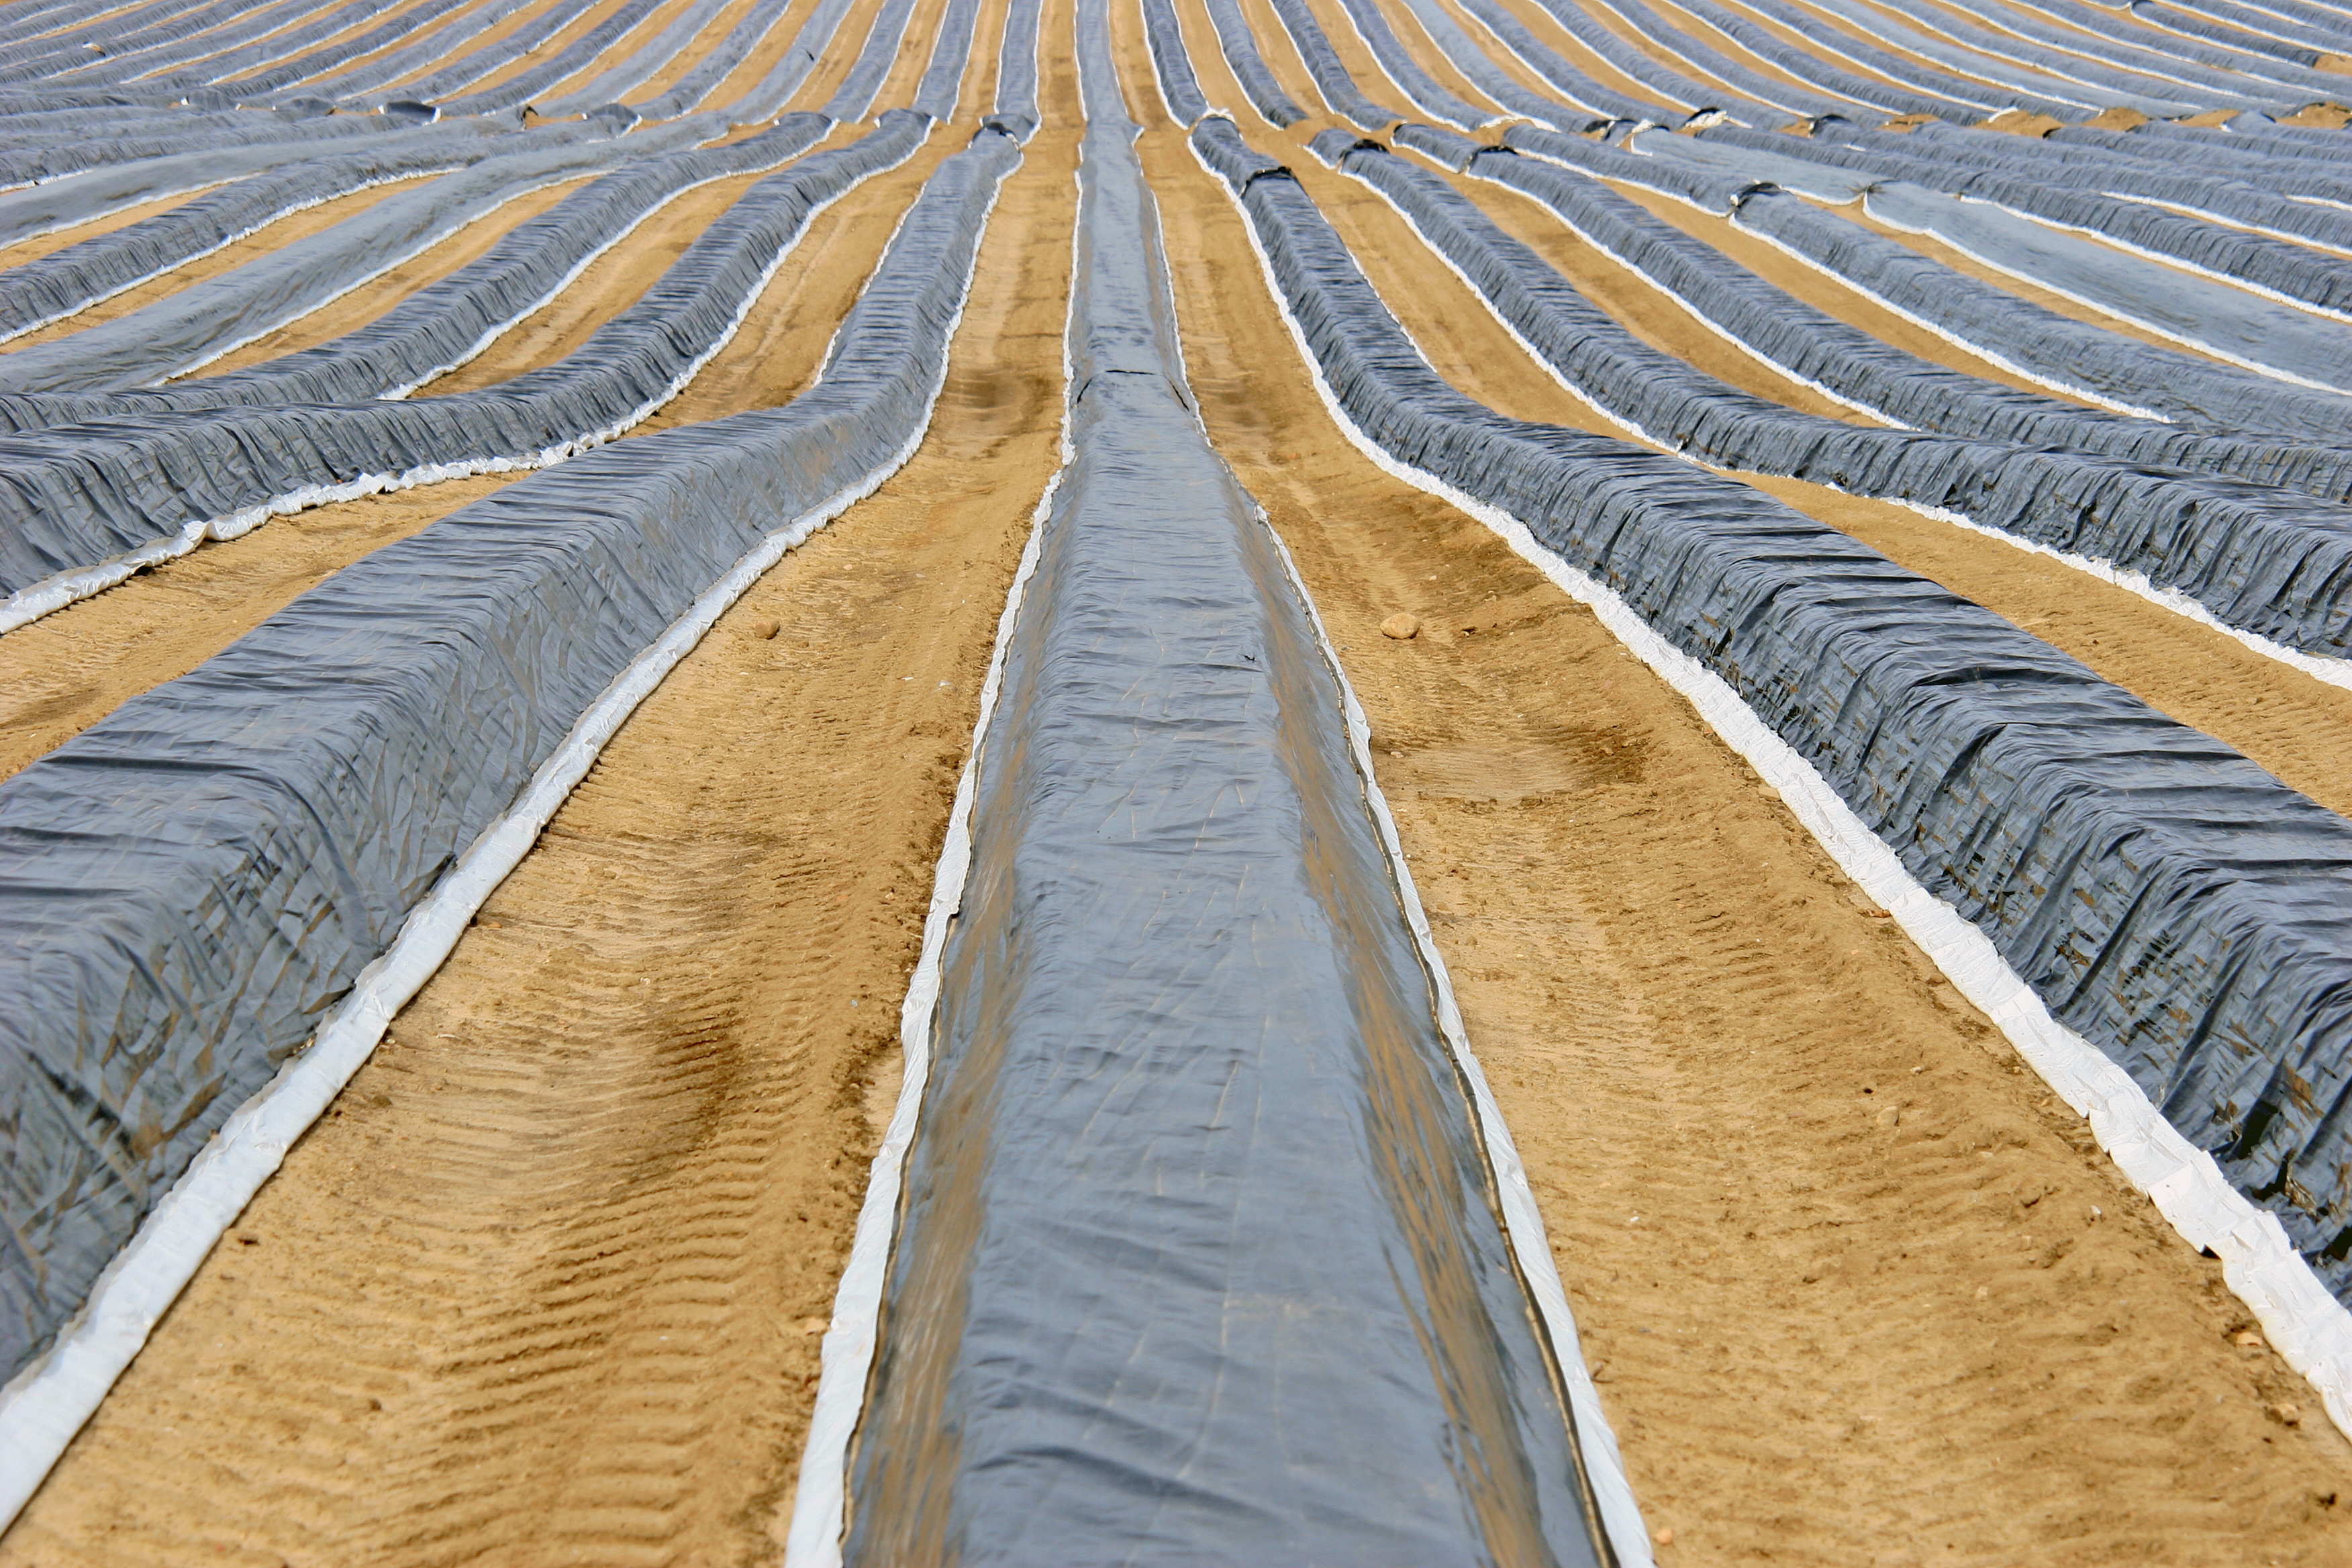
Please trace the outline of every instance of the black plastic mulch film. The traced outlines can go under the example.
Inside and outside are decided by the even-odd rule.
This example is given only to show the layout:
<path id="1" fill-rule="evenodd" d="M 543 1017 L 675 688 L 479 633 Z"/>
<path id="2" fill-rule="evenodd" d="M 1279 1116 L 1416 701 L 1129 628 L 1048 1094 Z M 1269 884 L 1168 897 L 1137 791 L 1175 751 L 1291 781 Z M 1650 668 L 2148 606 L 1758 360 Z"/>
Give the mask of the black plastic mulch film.
<path id="1" fill-rule="evenodd" d="M 2059 1017 L 2126 1069 L 2168 1118 L 2274 1213 L 2331 1289 L 2352 1293 L 2352 1162 L 2344 1115 L 2352 1057 L 2352 827 L 2212 739 L 2172 721 L 2046 644 L 1753 489 L 1627 443 L 1507 418 L 1459 395 L 1422 360 L 1289 172 L 1252 152 L 1228 122 L 1212 118 L 1192 132 L 1201 157 L 1234 187 L 1325 380 L 1358 427 L 1397 459 L 1525 522 L 1545 546 L 1619 595 L 1664 637 L 1723 679 L 1884 837 L 1926 886 L 1979 925 Z"/>
<path id="2" fill-rule="evenodd" d="M 818 383 L 790 403 L 606 447 L 499 492 L 345 568 L 191 674 L 148 691 L 0 785 L 0 1369 L 14 1371 L 45 1342 L 197 1147 L 296 1050 L 458 854 L 501 815 L 589 702 L 716 579 L 771 531 L 887 474 L 925 426 L 988 207 L 1020 153 L 1010 136 L 986 129 L 933 175 L 834 342 Z M 518 429 L 488 439 L 530 440 L 529 400 L 495 395 L 432 426 L 331 425 L 380 411 L 338 408 L 316 429 L 283 414 L 299 442 L 483 442 L 502 400 Z M 879 145 L 922 132 L 899 119 L 867 139 Z M 451 399 L 381 406 L 381 414 L 415 417 Z M 773 211 L 758 218 L 772 247 L 792 227 Z M 827 155 L 841 172 L 876 154 L 859 147 Z M 757 273 L 767 258 L 747 248 L 724 267 Z M 585 396 L 551 384 L 543 401 L 559 410 Z M 173 458 L 201 471 L 226 453 Z"/>
<path id="3" fill-rule="evenodd" d="M 970 879 L 945 948 L 933 1062 L 908 1165 L 877 1353 L 852 1466 L 849 1564 L 1202 1563 L 1599 1564 L 1604 1561 L 1552 1363 L 1499 1220 L 1486 1162 L 1349 743 L 1337 679 L 1262 515 L 1204 438 L 1181 377 L 1152 206 L 1104 58 L 1090 92 L 1069 342 L 1071 457 L 1047 510 L 977 771 Z"/>

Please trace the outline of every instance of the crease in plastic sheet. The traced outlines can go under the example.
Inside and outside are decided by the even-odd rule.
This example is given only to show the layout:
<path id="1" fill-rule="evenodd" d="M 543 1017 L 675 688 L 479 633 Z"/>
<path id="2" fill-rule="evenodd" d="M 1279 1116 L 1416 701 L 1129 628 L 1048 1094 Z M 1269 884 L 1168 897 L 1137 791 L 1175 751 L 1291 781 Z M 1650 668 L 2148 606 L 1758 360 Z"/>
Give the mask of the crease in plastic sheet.
<path id="1" fill-rule="evenodd" d="M 910 158 L 927 138 L 931 121 L 911 111 L 893 110 L 859 143 L 811 156 L 754 187 L 705 230 L 643 299 L 600 327 L 572 355 L 493 387 L 427 400 L 188 410 L 127 422 L 58 426 L 0 443 L 0 586 L 12 589 L 0 612 L 0 633 L 27 623 L 207 540 L 235 538 L 276 514 L 466 475 L 548 467 L 615 438 L 677 395 L 730 340 L 813 216 L 862 182 Z M 170 486 L 152 485 L 157 473 L 179 475 Z"/>
<path id="2" fill-rule="evenodd" d="M 782 407 L 719 419 L 602 450 L 466 508 L 346 568 L 189 675 L 143 694 L 1 785 L 0 1093 L 8 1252 L 0 1256 L 0 1351 L 12 1372 L 43 1347 L 147 1212 L 228 1115 L 292 1057 L 471 841 L 497 820 L 613 679 L 777 526 L 890 471 L 927 427 L 987 214 L 1018 147 L 986 130 L 932 175 L 837 334 L 815 384 Z"/>
<path id="3" fill-rule="evenodd" d="M 1316 137 L 1313 150 L 1380 193 L 1563 386 L 1630 434 L 1711 468 L 1783 474 L 2030 540 L 2068 559 L 2091 558 L 2149 580 L 2206 606 L 2205 619 L 2249 631 L 2257 650 L 2306 653 L 2298 668 L 2326 668 L 2337 684 L 2352 679 L 2352 509 L 2231 479 L 2154 468 L 2145 463 L 1907 430 L 1875 429 L 1800 412 L 1723 383 L 1634 336 L 1439 177 L 1333 130 Z"/>
<path id="4" fill-rule="evenodd" d="M 2352 868 L 2352 829 L 2205 737 L 2182 729 L 2034 640 L 1770 500 L 1614 441 L 1502 419 L 1446 387 L 1403 336 L 1286 172 L 1248 151 L 1228 125 L 1204 121 L 1194 147 L 1236 192 L 1276 298 L 1337 415 L 1378 460 L 1519 533 L 1640 646 L 1683 660 L 1695 700 L 1720 680 L 1727 722 L 1746 712 L 1758 742 L 1776 740 L 1863 828 L 1825 847 L 1917 883 L 1918 898 L 1891 902 L 1953 976 L 2093 1122 L 2118 1163 L 2194 1245 L 2213 1247 L 2282 1353 L 2320 1390 L 2335 1419 L 2352 1426 L 2352 1326 L 2324 1278 L 2352 1285 L 2328 1244 L 2344 1229 L 2336 1130 L 2319 1109 L 2343 1096 L 2348 941 L 2339 885 Z M 2167 1034 L 2185 1019 L 2200 1026 L 2195 1040 Z M 2284 1194 L 2257 1204 L 2242 1186 Z"/>
<path id="5" fill-rule="evenodd" d="M 786 1560 L 796 1568 L 841 1561 L 1095 1562 L 1170 1551 L 1221 1560 L 1600 1562 L 1557 1384 L 1500 1224 L 1478 1135 L 1350 746 L 1342 691 L 1270 530 L 1209 448 L 1187 400 L 1130 127 L 1104 113 L 1110 70 L 1082 16 L 1082 60 L 1095 68 L 1070 321 L 1065 465 L 1039 511 L 1004 620 L 903 1028 L 910 1067 L 838 1297 Z M 841 1452 L 862 1396 L 844 1544 Z M 1309 1246 L 1293 1223 L 1301 1201 L 1330 1218 Z"/>

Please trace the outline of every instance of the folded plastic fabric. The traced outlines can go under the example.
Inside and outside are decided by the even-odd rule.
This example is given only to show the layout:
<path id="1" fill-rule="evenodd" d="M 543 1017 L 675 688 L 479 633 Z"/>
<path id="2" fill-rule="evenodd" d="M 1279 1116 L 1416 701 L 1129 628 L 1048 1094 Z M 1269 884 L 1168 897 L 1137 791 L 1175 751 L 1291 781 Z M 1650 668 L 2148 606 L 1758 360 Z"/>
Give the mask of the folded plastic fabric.
<path id="1" fill-rule="evenodd" d="M 815 210 L 865 179 L 906 160 L 927 140 L 930 121 L 914 110 L 890 110 L 877 130 L 849 147 L 816 154 L 754 186 L 709 226 L 647 292 L 562 360 L 488 388 L 443 397 L 144 413 L 0 439 L 0 581 L 19 620 L 58 606 L 88 589 L 78 575 L 101 567 L 107 580 L 142 552 L 176 552 L 204 537 L 233 538 L 275 512 L 406 484 L 552 463 L 623 434 L 676 395 L 730 336 L 789 245 Z"/>
<path id="2" fill-rule="evenodd" d="M 458 854 L 505 811 L 587 705 L 714 582 L 770 535 L 838 510 L 905 461 L 929 420 L 987 211 L 1019 153 L 1011 139 L 986 130 L 933 175 L 834 342 L 817 383 L 789 404 L 616 445 L 508 489 L 343 569 L 189 675 L 142 694 L 0 786 L 0 1370 L 20 1367 L 79 1303 L 98 1272 L 215 1126 L 269 1079 Z"/>
<path id="3" fill-rule="evenodd" d="M 2352 1131 L 2338 1114 L 2352 1082 L 2352 827 L 2216 741 L 2173 721 L 2042 642 L 1755 490 L 1623 442 L 1509 419 L 1464 396 L 1434 374 L 1383 308 L 1295 178 L 1249 150 L 1228 122 L 1212 118 L 1192 132 L 1203 162 L 1234 187 L 1293 320 L 1333 397 L 1370 443 L 1475 501 L 1523 521 L 1543 545 L 1616 594 L 1662 637 L 1720 678 L 1841 795 L 1922 883 L 1977 925 L 2061 1022 L 2108 1056 L 2248 1197 L 2274 1213 L 2310 1266 L 2340 1299 L 2352 1289 Z"/>
<path id="4" fill-rule="evenodd" d="M 340 403 L 405 395 L 473 357 L 500 332 L 546 302 L 604 251 L 674 197 L 709 181 L 775 168 L 825 137 L 832 125 L 821 116 L 798 113 L 744 141 L 647 156 L 606 175 L 511 231 L 480 258 L 407 295 L 389 310 L 343 337 L 241 370 L 189 379 L 154 389 L 101 393 L 0 393 L 0 430 L 16 432 L 92 421 L 145 417 L 174 411 L 305 403 Z M 5 300 L 9 275 L 0 273 L 0 300 Z"/>
<path id="5" fill-rule="evenodd" d="M 2158 468 L 2137 462 L 1909 430 L 1874 428 L 1798 412 L 1717 380 L 1634 336 L 1439 177 L 1335 130 L 1317 137 L 1316 152 L 1385 195 L 1564 382 L 1633 432 L 1713 467 L 1796 477 L 1855 494 L 1901 500 L 2128 570 L 2195 598 L 2222 622 L 2324 658 L 2352 657 L 2352 509 L 2236 480 Z"/>
<path id="6" fill-rule="evenodd" d="M 2337 500 L 2352 499 L 2352 445 L 2323 446 L 2291 438 L 2249 439 L 2090 408 L 1974 376 L 1907 353 L 1795 298 L 1611 191 L 1588 174 L 1673 190 L 1707 211 L 1722 211 L 1738 202 L 1743 191 L 1733 184 L 1580 140 L 1515 127 L 1505 137 L 1509 147 L 1541 153 L 1541 160 L 1496 150 L 1470 157 L 1466 172 L 1520 191 L 1546 205 L 1588 243 L 1642 275 L 1711 327 L 1794 378 L 1895 425 L 2029 446 L 2054 445 L 2168 468 L 2241 478 Z M 1551 158 L 1575 161 L 1571 166 L 1553 167 Z"/>

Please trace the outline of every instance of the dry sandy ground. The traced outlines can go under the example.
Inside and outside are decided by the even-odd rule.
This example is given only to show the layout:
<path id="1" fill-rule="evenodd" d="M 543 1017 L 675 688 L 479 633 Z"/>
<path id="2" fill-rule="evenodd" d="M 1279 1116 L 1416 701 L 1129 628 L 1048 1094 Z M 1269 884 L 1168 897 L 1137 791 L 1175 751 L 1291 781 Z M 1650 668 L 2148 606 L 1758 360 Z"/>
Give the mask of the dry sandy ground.
<path id="1" fill-rule="evenodd" d="M 2117 1177 L 2075 1121 L 1678 699 L 1483 528 L 1387 477 L 1349 447 L 1313 395 L 1227 200 L 1167 127 L 1130 16 L 1119 10 L 1121 58 L 1168 227 L 1187 358 L 1211 435 L 1290 543 L 1374 725 L 1377 763 L 1480 1053 L 1528 1163 L 1603 1394 L 1666 1563 L 2325 1564 L 2352 1562 L 2352 1457 L 2218 1279 Z M 367 1068 L 244 1217 L 0 1549 L 4 1564 L 771 1562 L 793 1479 L 821 1329 L 895 1075 L 895 1017 L 1003 593 L 1055 451 L 1077 99 L 1058 46 L 1044 86 L 1048 123 L 997 208 L 933 432 L 908 468 L 766 576 L 634 718 Z M 505 482 L 485 479 L 318 510 L 212 547 L 0 641 L 0 775 L 215 650 L 331 571 Z M 2341 810 L 2352 712 L 2337 694 L 2127 596 L 1900 510 L 1767 480 L 1765 487 L 2042 635 Z M 921 178 L 967 136 L 988 91 L 1003 5 L 991 0 L 958 125 L 816 219 L 737 338 L 646 431 L 779 402 L 802 388 Z M 1524 416 L 1607 429 L 1520 352 L 1377 197 L 1253 122 L 1251 138 L 1293 162 L 1433 359 L 1472 395 Z M 435 393 L 486 385 L 562 353 L 632 300 L 746 181 L 688 195 Z M 1652 342 L 1794 406 L 1838 412 L 1748 361 L 1516 196 L 1464 187 Z M 1181 14 L 1212 100 L 1242 107 L 1197 0 Z M 1269 60 L 1302 105 L 1319 102 L 1263 0 L 1245 0 Z M 1804 297 L 1952 363 L 1950 352 L 1825 284 Z M 1391 96 L 1334 5 L 1316 8 L 1373 96 Z M 321 311 L 306 334 L 351 330 L 391 295 Z M 882 103 L 919 73 L 927 6 Z M 1374 632 L 1398 608 L 1428 623 L 1407 643 Z M 801 95 L 822 102 L 847 50 Z"/>
<path id="2" fill-rule="evenodd" d="M 1231 203 L 1162 129 L 1144 147 L 1169 228 L 1188 364 L 1213 437 L 1290 543 L 1372 721 L 1377 763 L 1479 1051 L 1532 1176 L 1587 1346 L 1651 1524 L 1675 1531 L 1666 1563 L 2328 1564 L 2352 1560 L 2352 1452 L 2268 1349 L 2233 1342 L 2250 1321 L 2219 1279 L 2114 1172 L 2083 1129 L 1673 693 L 1476 523 L 1387 478 L 1346 445 L 1296 364 Z M 1465 391 L 1566 424 L 1574 405 L 1432 266 L 1384 203 L 1294 149 L 1284 153 L 1373 270 L 1412 268 L 1417 287 L 1391 303 Z M 1409 643 L 1376 636 L 1379 620 L 1402 608 L 1430 623 Z M 1202 63 L 1211 100 L 1241 101 L 1238 89 Z"/>
<path id="3" fill-rule="evenodd" d="M 751 1562 L 771 1560 L 801 1439 L 817 1346 L 895 1065 L 896 1017 L 997 616 L 1034 503 L 1055 463 L 1075 134 L 1041 133 L 1000 201 L 933 431 L 907 469 L 767 575 L 631 721 L 446 967 L 214 1258 L 0 1552 L 7 1563 Z M 762 341 L 779 377 L 808 376 L 839 312 L 813 308 Z M 845 238 L 877 248 L 888 231 L 870 207 Z M 866 262 L 831 272 L 855 289 Z"/>

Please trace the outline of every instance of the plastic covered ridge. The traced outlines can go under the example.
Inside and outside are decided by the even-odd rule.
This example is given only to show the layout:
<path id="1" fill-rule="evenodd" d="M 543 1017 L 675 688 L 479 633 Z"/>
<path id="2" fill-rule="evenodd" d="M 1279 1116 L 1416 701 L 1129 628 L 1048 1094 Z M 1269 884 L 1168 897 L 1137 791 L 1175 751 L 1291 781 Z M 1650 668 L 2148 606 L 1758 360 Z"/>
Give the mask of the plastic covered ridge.
<path id="1" fill-rule="evenodd" d="M 1229 122 L 1210 119 L 1192 132 L 1204 162 L 1233 185 L 1319 377 L 1348 417 L 1382 451 L 1526 526 L 1557 558 L 1617 594 L 1668 644 L 1721 679 L 1887 843 L 1918 881 L 1976 924 L 2059 1020 L 2107 1055 L 2241 1190 L 2270 1208 L 2315 1272 L 2340 1295 L 2352 1294 L 2352 1150 L 2336 1108 L 2352 1087 L 2352 827 L 2219 742 L 2175 722 L 2010 624 L 1750 489 L 1626 443 L 1505 418 L 1440 380 L 1388 313 L 1294 177 L 1248 149 Z"/>
<path id="2" fill-rule="evenodd" d="M 789 404 L 607 447 L 467 507 L 344 569 L 189 675 L 146 692 L 0 786 L 0 1148 L 6 1238 L 0 1255 L 0 1367 L 15 1370 L 55 1331 L 157 1196 L 226 1116 L 268 1080 L 467 846 L 500 815 L 605 685 L 757 542 L 814 509 L 864 493 L 907 458 L 927 425 L 987 213 L 1019 150 L 1009 137 L 986 130 L 933 175 L 833 343 L 817 384 Z"/>

